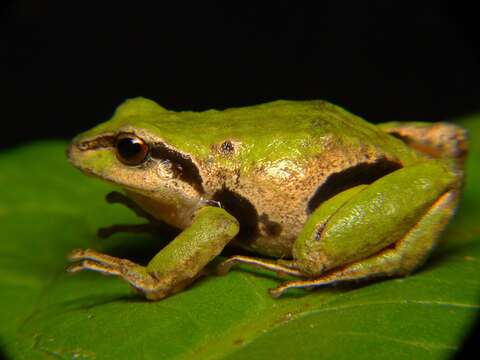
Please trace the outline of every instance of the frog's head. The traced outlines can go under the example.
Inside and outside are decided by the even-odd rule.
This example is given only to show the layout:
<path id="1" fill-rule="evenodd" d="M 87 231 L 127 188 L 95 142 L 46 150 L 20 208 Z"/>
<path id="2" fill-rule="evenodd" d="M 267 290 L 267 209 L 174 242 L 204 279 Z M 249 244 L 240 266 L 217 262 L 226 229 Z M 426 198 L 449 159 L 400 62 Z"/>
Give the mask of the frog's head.
<path id="1" fill-rule="evenodd" d="M 118 185 L 125 189 L 128 195 L 148 212 L 175 226 L 182 226 L 183 222 L 188 221 L 185 217 L 199 204 L 203 191 L 203 185 L 198 166 L 193 158 L 189 154 L 177 149 L 162 136 L 154 125 L 153 118 L 166 117 L 174 112 L 167 111 L 152 101 L 140 98 L 128 101 L 118 108 L 112 119 L 76 137 L 68 149 L 68 157 L 71 163 L 88 175 L 92 175 Z"/>

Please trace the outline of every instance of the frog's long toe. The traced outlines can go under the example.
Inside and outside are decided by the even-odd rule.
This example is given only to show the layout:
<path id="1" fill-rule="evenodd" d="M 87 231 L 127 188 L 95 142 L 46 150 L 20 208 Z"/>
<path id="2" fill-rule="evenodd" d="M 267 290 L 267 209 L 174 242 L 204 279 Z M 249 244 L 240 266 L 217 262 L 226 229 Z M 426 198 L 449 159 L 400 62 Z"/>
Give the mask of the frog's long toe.
<path id="1" fill-rule="evenodd" d="M 303 280 L 299 281 L 292 281 L 286 282 L 281 284 L 275 288 L 272 288 L 268 290 L 269 294 L 274 298 L 278 298 L 282 296 L 284 293 L 290 289 L 297 288 L 301 288 L 309 290 L 313 288 L 314 286 L 327 285 L 331 283 L 331 282 L 320 283 L 318 281 L 314 283 L 312 281 L 308 280 L 302 281 Z"/>
<path id="2" fill-rule="evenodd" d="M 304 274 L 299 270 L 289 261 L 283 260 L 280 264 L 279 261 L 275 261 L 246 256 L 237 255 L 229 258 L 218 265 L 216 270 L 218 275 L 224 275 L 231 270 L 232 267 L 237 264 L 244 264 L 260 269 L 264 269 L 276 272 L 280 276 L 286 276 L 286 275 L 298 277 L 304 277 Z"/>
<path id="3" fill-rule="evenodd" d="M 102 263 L 109 265 L 118 265 L 127 261 L 131 263 L 129 260 L 122 259 L 101 253 L 91 249 L 75 249 L 69 253 L 68 258 L 71 261 L 79 261 L 87 259 Z"/>

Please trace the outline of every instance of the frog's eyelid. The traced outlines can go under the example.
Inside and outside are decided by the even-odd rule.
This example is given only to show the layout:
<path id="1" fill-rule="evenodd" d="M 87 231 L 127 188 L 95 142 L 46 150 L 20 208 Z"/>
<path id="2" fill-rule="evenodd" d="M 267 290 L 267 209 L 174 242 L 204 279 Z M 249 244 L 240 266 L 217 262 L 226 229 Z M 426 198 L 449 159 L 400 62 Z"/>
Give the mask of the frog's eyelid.
<path id="1" fill-rule="evenodd" d="M 359 185 L 366 184 L 370 184 L 388 174 L 403 167 L 399 162 L 393 161 L 382 157 L 373 162 L 363 162 L 334 173 L 330 174 L 320 186 L 315 191 L 308 202 L 306 212 L 310 214 L 322 203 L 341 192 Z"/>

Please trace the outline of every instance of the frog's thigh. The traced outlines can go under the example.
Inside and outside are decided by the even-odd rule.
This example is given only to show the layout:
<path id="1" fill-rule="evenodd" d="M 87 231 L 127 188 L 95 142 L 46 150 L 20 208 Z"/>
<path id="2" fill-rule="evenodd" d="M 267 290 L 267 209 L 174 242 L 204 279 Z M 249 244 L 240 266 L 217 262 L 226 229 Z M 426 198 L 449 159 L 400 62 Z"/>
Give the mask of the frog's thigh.
<path id="1" fill-rule="evenodd" d="M 394 248 L 388 248 L 370 257 L 330 271 L 316 278 L 310 280 L 286 282 L 274 289 L 270 289 L 270 294 L 275 297 L 279 297 L 287 290 L 293 288 L 309 288 L 331 284 L 336 282 L 383 277 L 407 275 L 424 261 L 439 235 L 452 215 L 456 205 L 458 196 L 457 191 L 453 190 L 442 195 L 424 215 L 410 230 L 403 238 L 396 243 Z"/>
<path id="2" fill-rule="evenodd" d="M 332 210 L 331 204 L 336 202 L 338 195 L 321 205 L 310 217 L 294 245 L 293 254 L 297 267 L 306 274 L 317 275 L 341 265 L 369 257 L 402 238 L 419 220 L 437 200 L 442 195 L 451 189 L 456 187 L 456 178 L 449 168 L 439 161 L 430 161 L 420 164 L 400 169 L 376 181 L 348 199 L 341 207 Z"/>

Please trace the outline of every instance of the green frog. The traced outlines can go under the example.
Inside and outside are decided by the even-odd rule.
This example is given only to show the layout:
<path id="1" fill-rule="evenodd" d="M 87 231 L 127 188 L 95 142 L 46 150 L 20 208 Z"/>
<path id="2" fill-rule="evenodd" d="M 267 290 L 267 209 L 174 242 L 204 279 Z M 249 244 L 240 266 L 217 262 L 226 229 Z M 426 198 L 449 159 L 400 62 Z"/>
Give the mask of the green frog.
<path id="1" fill-rule="evenodd" d="M 123 203 L 150 221 L 145 227 L 116 225 L 110 231 L 149 231 L 157 225 L 165 224 L 180 230 L 177 236 L 152 258 L 146 266 L 91 250 L 74 250 L 70 255 L 70 272 L 89 270 L 120 277 L 149 300 L 159 300 L 183 290 L 203 273 L 206 266 L 228 245 L 252 256 L 236 255 L 220 263 L 217 268 L 218 274 L 225 274 L 236 264 L 240 263 L 272 271 L 291 278 L 268 292 L 276 298 L 292 288 L 313 288 L 341 282 L 405 276 L 416 269 L 426 260 L 456 208 L 463 181 L 462 165 L 467 153 L 466 132 L 461 128 L 449 123 L 393 122 L 374 125 L 327 101 L 277 101 L 248 107 L 198 112 L 168 110 L 145 98 L 129 99 L 118 107 L 111 119 L 75 137 L 68 150 L 69 161 L 83 172 L 120 186 L 125 192 L 109 194 L 110 201 Z"/>

